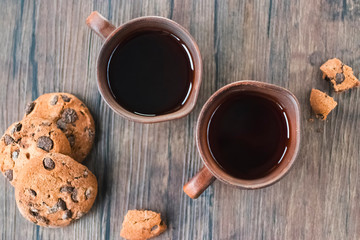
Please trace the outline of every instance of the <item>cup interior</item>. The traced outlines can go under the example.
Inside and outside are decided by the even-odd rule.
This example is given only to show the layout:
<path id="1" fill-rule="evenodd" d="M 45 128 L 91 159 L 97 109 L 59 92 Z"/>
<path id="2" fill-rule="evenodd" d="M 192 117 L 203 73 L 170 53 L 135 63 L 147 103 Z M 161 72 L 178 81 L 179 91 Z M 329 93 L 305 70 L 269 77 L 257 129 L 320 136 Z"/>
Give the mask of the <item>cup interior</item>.
<path id="1" fill-rule="evenodd" d="M 130 120 L 145 123 L 150 123 L 166 121 L 183 117 L 190 113 L 194 107 L 196 102 L 201 82 L 202 66 L 200 51 L 195 41 L 185 28 L 171 20 L 163 17 L 149 16 L 151 17 L 143 17 L 134 19 L 126 23 L 118 28 L 108 37 L 104 43 L 98 58 L 97 67 L 97 78 L 99 90 L 103 98 L 110 107 L 117 113 Z M 194 76 L 191 90 L 185 103 L 176 111 L 161 115 L 155 116 L 142 116 L 128 111 L 119 104 L 115 99 L 108 84 L 107 77 L 107 69 L 109 60 L 114 49 L 123 41 L 136 32 L 146 31 L 148 30 L 156 30 L 169 32 L 180 38 L 189 51 L 194 69 Z"/>
<path id="2" fill-rule="evenodd" d="M 254 81 L 240 81 L 225 86 L 214 93 L 204 105 L 199 116 L 196 133 L 196 142 L 203 161 L 206 166 L 214 176 L 223 182 L 237 186 L 241 188 L 251 189 L 255 189 L 271 185 L 277 181 L 287 173 L 295 161 L 299 146 L 300 140 L 300 113 L 299 104 L 295 96 L 289 91 L 283 88 L 271 84 Z M 233 177 L 224 171 L 215 160 L 212 155 L 208 145 L 207 134 L 208 123 L 212 115 L 216 109 L 224 100 L 227 96 L 234 94 L 240 94 L 243 92 L 256 92 L 256 93 L 272 99 L 281 105 L 284 109 L 288 117 L 290 137 L 286 152 L 280 164 L 272 171 L 267 175 L 261 178 L 253 179 L 241 179 Z"/>

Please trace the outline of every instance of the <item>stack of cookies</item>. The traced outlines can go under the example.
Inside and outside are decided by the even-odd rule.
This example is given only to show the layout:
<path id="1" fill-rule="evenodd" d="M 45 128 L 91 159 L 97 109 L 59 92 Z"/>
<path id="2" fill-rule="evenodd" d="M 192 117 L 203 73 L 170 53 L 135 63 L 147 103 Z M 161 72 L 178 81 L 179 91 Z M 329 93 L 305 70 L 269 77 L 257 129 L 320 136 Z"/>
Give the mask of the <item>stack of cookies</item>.
<path id="1" fill-rule="evenodd" d="M 41 96 L 26 106 L 24 118 L 20 121 L 12 124 L 6 131 L 0 141 L 0 170 L 15 188 L 15 193 L 18 209 L 25 218 L 41 226 L 52 227 L 60 227 L 68 225 L 71 221 L 78 219 L 91 209 L 97 194 L 97 181 L 95 176 L 81 163 L 91 150 L 94 141 L 95 133 L 94 121 L 87 107 L 76 97 L 67 93 L 49 93 Z"/>

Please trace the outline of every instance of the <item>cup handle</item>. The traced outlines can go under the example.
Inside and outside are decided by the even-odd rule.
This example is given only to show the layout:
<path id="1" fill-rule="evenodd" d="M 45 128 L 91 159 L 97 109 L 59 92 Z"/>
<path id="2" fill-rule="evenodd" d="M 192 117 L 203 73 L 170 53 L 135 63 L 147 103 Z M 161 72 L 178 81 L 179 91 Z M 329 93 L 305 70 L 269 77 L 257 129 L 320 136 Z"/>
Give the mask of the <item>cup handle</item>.
<path id="1" fill-rule="evenodd" d="M 212 174 L 207 168 L 206 166 L 205 166 L 200 169 L 198 173 L 183 186 L 183 190 L 190 198 L 195 199 L 199 197 L 214 181 L 216 179 Z"/>
<path id="2" fill-rule="evenodd" d="M 104 40 L 116 29 L 114 25 L 113 25 L 104 17 L 98 12 L 96 11 L 94 11 L 87 17 L 86 22 L 86 23 L 88 26 L 90 28 L 99 36 Z"/>

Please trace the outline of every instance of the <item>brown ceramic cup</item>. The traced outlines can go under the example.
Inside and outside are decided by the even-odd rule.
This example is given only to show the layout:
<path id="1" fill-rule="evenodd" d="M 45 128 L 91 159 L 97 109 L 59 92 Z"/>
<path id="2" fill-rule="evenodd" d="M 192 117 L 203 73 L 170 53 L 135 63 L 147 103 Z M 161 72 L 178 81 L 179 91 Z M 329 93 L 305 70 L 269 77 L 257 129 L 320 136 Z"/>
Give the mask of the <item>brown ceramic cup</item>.
<path id="1" fill-rule="evenodd" d="M 177 23 L 167 18 L 155 16 L 147 16 L 134 19 L 124 24 L 117 28 L 113 26 L 110 22 L 97 12 L 96 11 L 91 13 L 86 20 L 86 24 L 98 35 L 104 40 L 104 42 L 97 60 L 97 81 L 99 90 L 106 103 L 118 114 L 130 120 L 143 123 L 153 123 L 171 120 L 181 118 L 190 113 L 194 107 L 196 103 L 201 82 L 202 70 L 202 62 L 199 49 L 194 39 L 187 30 Z M 188 49 L 192 58 L 194 69 L 194 76 L 190 93 L 186 101 L 182 107 L 176 111 L 161 115 L 155 116 L 141 116 L 126 110 L 114 98 L 107 81 L 107 70 L 108 62 L 113 51 L 122 41 L 126 40 L 128 36 L 136 32 L 150 30 L 148 29 L 164 31 L 174 34 L 184 42 Z"/>
<path id="2" fill-rule="evenodd" d="M 299 147 L 300 139 L 300 109 L 299 104 L 295 96 L 288 90 L 272 84 L 254 81 L 239 81 L 225 86 L 213 94 L 204 105 L 202 109 L 197 122 L 196 137 L 196 142 L 198 150 L 205 166 L 188 182 L 184 185 L 183 189 L 186 194 L 192 198 L 196 198 L 216 179 L 228 184 L 244 189 L 256 189 L 268 186 L 280 180 L 290 169 L 296 158 Z M 274 170 L 264 177 L 252 180 L 235 178 L 226 172 L 218 164 L 214 159 L 209 148 L 207 138 L 208 123 L 212 115 L 217 108 L 229 94 L 240 94 L 246 92 L 254 92 L 272 99 L 283 107 L 288 117 L 289 125 L 290 138 L 287 150 L 280 164 Z"/>

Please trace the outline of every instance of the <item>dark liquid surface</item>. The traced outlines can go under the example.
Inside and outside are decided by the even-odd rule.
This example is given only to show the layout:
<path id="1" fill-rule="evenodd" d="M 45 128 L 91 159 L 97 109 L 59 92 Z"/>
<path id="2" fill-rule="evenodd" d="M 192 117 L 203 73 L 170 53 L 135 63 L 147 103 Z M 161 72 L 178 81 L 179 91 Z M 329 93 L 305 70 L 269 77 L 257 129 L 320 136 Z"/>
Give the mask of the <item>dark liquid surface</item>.
<path id="1" fill-rule="evenodd" d="M 255 93 L 241 93 L 228 98 L 217 108 L 209 122 L 208 127 L 208 140 L 209 148 L 218 164 L 228 173 L 237 178 L 244 179 L 254 179 L 264 177 L 277 167 L 286 151 L 289 139 L 288 125 L 285 113 L 277 103 L 270 99 L 256 95 Z"/>
<path id="2" fill-rule="evenodd" d="M 186 46 L 175 36 L 169 33 L 160 31 L 142 31 L 131 36 L 114 50 L 108 64 L 108 84 L 117 102 L 123 107 L 129 111 L 137 114 L 155 116 L 175 111 L 180 108 L 185 103 L 191 88 L 194 75 L 191 56 L 188 54 Z"/>

